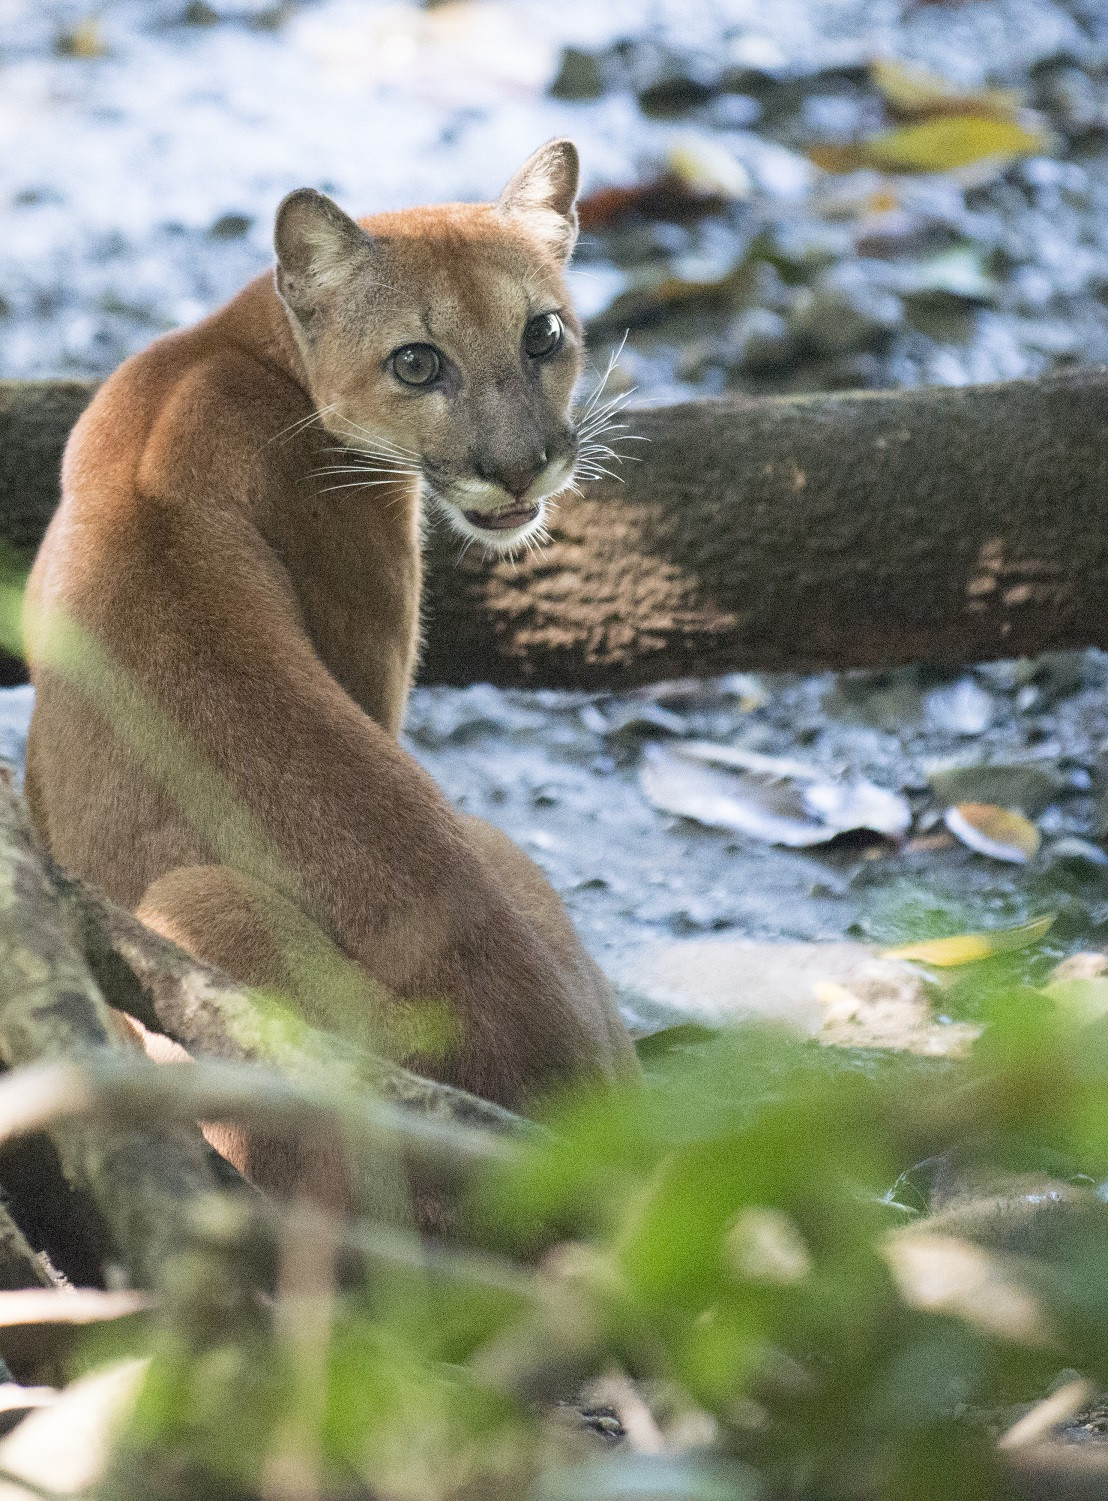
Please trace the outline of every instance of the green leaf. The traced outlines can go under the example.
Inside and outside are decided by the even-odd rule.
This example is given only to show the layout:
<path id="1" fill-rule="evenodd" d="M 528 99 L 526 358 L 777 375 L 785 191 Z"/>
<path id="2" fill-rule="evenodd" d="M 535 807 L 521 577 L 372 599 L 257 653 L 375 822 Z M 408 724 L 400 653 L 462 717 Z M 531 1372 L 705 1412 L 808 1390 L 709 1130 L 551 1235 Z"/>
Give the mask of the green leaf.
<path id="1" fill-rule="evenodd" d="M 650 1062 L 675 1052 L 697 1047 L 713 1040 L 718 1034 L 718 1029 L 702 1026 L 695 1023 L 682 1023 L 663 1028 L 635 1040 L 636 1051 L 641 1061 Z"/>

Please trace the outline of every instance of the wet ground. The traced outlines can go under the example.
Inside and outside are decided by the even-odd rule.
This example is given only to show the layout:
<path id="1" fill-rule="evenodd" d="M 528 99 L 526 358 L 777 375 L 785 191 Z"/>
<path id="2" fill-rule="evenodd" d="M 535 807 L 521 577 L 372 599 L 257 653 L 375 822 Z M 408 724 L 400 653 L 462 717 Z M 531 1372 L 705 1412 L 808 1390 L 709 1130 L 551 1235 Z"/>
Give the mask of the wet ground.
<path id="1" fill-rule="evenodd" d="M 538 141 L 566 132 L 582 146 L 587 214 L 573 278 L 598 364 L 630 329 L 614 380 L 648 401 L 736 388 L 753 392 L 1000 379 L 1108 357 L 1108 9 L 1096 0 L 725 0 L 708 8 L 681 0 L 441 5 L 174 0 L 101 5 L 0 0 L 0 375 L 103 374 L 162 330 L 195 320 L 268 263 L 271 213 L 285 190 L 309 181 L 356 211 L 448 197 L 490 197 Z M 1050 953 L 1108 942 L 1108 868 L 1098 796 L 1108 741 L 1108 657 L 1080 653 L 940 675 L 924 671 L 799 679 L 736 677 L 619 697 L 418 689 L 408 721 L 409 746 L 459 804 L 500 824 L 549 872 L 593 950 L 617 973 L 648 941 L 694 935 L 895 940 L 922 932 L 997 926 L 1056 911 Z M 810 762 L 841 782 L 861 776 L 906 797 L 913 823 L 900 841 L 857 832 L 810 849 L 781 849 L 747 833 L 707 828 L 652 806 L 639 781 L 644 745 L 695 739 Z M 1020 865 L 970 851 L 941 822 L 947 799 L 1015 806 L 1037 828 L 1040 848 Z M 875 146 L 903 129 L 969 118 L 972 161 L 943 130 L 925 146 L 937 159 L 890 165 Z M 1006 767 L 990 789 L 935 780 L 937 765 Z M 17 755 L 28 690 L 2 695 L 9 754 Z M 973 145 L 990 121 L 1008 133 L 1004 152 Z"/>
<path id="2" fill-rule="evenodd" d="M 102 374 L 163 329 L 196 320 L 269 262 L 272 213 L 283 192 L 304 182 L 324 187 L 354 212 L 450 197 L 493 196 L 534 144 L 562 132 L 581 143 L 587 195 L 675 178 L 679 194 L 640 212 L 594 199 L 574 271 L 574 291 L 593 324 L 597 358 L 631 326 L 623 370 L 644 398 L 724 388 L 779 389 L 978 380 L 1032 373 L 1065 361 L 1108 359 L 1108 9 L 1094 0 L 722 0 L 708 8 L 688 1 L 464 0 L 430 6 L 350 0 L 271 4 L 268 0 L 0 0 L 0 375 Z M 1015 164 L 1001 152 L 938 171 L 822 170 L 809 157 L 849 154 L 919 112 L 1004 117 L 1031 137 Z M 927 68 L 947 85 L 947 102 L 897 99 L 897 78 L 871 72 L 874 60 Z"/>
<path id="3" fill-rule="evenodd" d="M 673 684 L 622 697 L 500 691 L 490 687 L 416 689 L 407 722 L 407 745 L 461 808 L 499 824 L 535 859 L 561 893 L 588 945 L 616 977 L 637 970 L 647 945 L 693 936 L 815 940 L 851 936 L 885 945 L 942 933 L 1008 927 L 1049 912 L 1058 914 L 1046 942 L 1019 964 L 1021 974 L 1040 975 L 1065 952 L 1108 945 L 1108 859 L 1098 842 L 1106 826 L 1101 786 L 1108 745 L 1108 655 L 1091 651 L 996 665 L 951 679 L 918 671 L 791 679 L 735 677 Z M 753 836 L 699 825 L 653 806 L 640 783 L 644 746 L 695 739 L 808 763 L 844 785 L 861 776 L 904 796 L 913 817 L 906 839 L 894 840 L 859 830 L 807 849 L 779 848 Z M 981 791 L 966 779 L 983 764 L 991 767 L 991 795 L 1007 806 L 1023 805 L 1041 838 L 1040 851 L 1022 865 L 986 857 L 959 843 L 941 822 L 946 801 Z M 27 688 L 0 692 L 0 755 L 19 762 L 33 698 Z"/>

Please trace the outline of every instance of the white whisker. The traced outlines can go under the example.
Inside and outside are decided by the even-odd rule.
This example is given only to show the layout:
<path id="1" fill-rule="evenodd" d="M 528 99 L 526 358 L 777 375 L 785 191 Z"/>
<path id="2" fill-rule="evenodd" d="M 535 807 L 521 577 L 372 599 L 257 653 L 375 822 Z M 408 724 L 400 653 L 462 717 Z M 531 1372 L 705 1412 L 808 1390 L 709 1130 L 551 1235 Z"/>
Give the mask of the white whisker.
<path id="1" fill-rule="evenodd" d="M 397 485 L 397 480 L 392 478 L 381 478 L 346 482 L 323 487 L 316 493 L 323 494 L 351 488 L 368 488 L 382 486 L 393 486 Z"/>
<path id="2" fill-rule="evenodd" d="M 348 417 L 340 415 L 339 421 L 351 429 L 360 437 L 367 440 L 367 446 L 371 449 L 376 449 L 380 452 L 390 452 L 396 456 L 400 456 L 413 460 L 418 460 L 421 456 L 414 451 L 392 441 L 373 433 Z"/>
<path id="3" fill-rule="evenodd" d="M 626 344 L 629 334 L 627 329 L 618 347 L 611 352 L 606 369 L 587 401 L 582 412 L 582 419 L 587 418 L 596 406 L 613 372 Z"/>
<path id="4" fill-rule="evenodd" d="M 281 430 L 268 441 L 266 447 L 283 439 L 290 439 L 313 424 L 320 421 L 334 410 L 334 404 L 314 410 L 306 416 L 296 420 Z"/>
<path id="5" fill-rule="evenodd" d="M 355 465 L 339 466 L 327 467 L 313 472 L 323 475 L 344 474 L 389 474 L 400 476 L 418 474 L 418 470 L 406 467 L 398 467 L 383 465 Z"/>

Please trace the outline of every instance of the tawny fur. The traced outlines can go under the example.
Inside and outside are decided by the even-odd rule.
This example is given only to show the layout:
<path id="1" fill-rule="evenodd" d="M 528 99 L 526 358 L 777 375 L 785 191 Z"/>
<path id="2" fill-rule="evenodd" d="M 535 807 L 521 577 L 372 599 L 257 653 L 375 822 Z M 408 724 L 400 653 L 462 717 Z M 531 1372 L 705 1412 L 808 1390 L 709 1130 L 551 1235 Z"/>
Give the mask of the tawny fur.
<path id="1" fill-rule="evenodd" d="M 485 512 L 568 479 L 574 453 L 569 401 L 580 366 L 580 335 L 561 272 L 575 229 L 576 154 L 560 142 L 533 157 L 496 205 L 449 205 L 351 222 L 319 195 L 292 195 L 278 222 L 279 277 L 263 276 L 199 326 L 162 338 L 111 376 L 78 424 L 65 453 L 62 502 L 39 553 L 28 590 L 27 636 L 36 701 L 28 749 L 27 788 L 34 819 L 55 858 L 192 952 L 245 982 L 280 989 L 312 1018 L 358 1038 L 389 1035 L 390 1020 L 427 1001 L 454 1018 L 452 1041 L 408 1057 L 430 1073 L 513 1107 L 566 1080 L 634 1068 L 632 1050 L 605 982 L 539 870 L 498 831 L 458 814 L 397 741 L 418 653 L 422 479 L 395 462 L 380 474 L 325 476 L 361 431 L 393 450 L 415 453 L 444 510 Z M 129 717 L 87 690 L 56 652 L 56 620 L 75 623 L 138 692 Z M 454 383 L 430 395 L 403 389 L 386 364 L 391 349 L 422 340 L 443 349 Z M 519 353 L 528 317 L 559 308 L 565 346 L 540 366 Z M 224 789 L 241 817 L 213 817 L 212 785 Z"/>

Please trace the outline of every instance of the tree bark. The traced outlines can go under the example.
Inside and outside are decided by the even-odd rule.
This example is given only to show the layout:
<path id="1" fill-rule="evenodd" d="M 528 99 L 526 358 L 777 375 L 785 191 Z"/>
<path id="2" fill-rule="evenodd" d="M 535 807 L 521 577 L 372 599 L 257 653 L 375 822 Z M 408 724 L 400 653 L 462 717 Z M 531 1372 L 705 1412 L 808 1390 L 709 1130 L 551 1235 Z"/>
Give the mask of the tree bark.
<path id="1" fill-rule="evenodd" d="M 265 1116 L 274 1132 L 287 1115 L 290 1135 L 303 1130 L 305 1119 L 326 1130 L 332 1106 L 353 1134 L 357 1185 L 372 1189 L 383 1144 L 401 1162 L 414 1195 L 449 1207 L 479 1168 L 501 1161 L 509 1148 L 505 1138 L 538 1129 L 496 1105 L 418 1075 L 306 1025 L 285 1026 L 274 1014 L 262 1012 L 250 991 L 185 954 L 100 895 L 59 871 L 34 841 L 23 804 L 9 786 L 0 781 L 0 1058 L 9 1066 L 59 1059 L 100 1058 L 99 1087 L 106 1092 L 87 1128 L 61 1124 L 51 1131 L 68 1181 L 94 1200 L 129 1268 L 148 1284 L 170 1245 L 181 1241 L 184 1205 L 219 1186 L 197 1132 L 184 1130 L 127 1133 L 126 1125 L 149 1117 L 146 1094 L 181 1100 L 176 1119 L 204 1118 L 202 1102 L 192 1102 L 190 1091 L 215 1087 L 200 1070 L 172 1083 L 162 1070 L 141 1071 L 133 1081 L 126 1065 L 142 1056 L 120 1044 L 106 1001 L 208 1058 L 261 1064 L 271 1071 L 256 1087 L 248 1077 L 211 1075 L 232 1102 L 230 1118 Z M 272 1070 L 290 1081 L 284 1090 Z"/>
<path id="2" fill-rule="evenodd" d="M 468 1142 L 481 1160 L 495 1151 L 486 1134 L 515 1135 L 532 1128 L 511 1111 L 451 1086 L 419 1076 L 397 1064 L 308 1025 L 297 1023 L 293 1042 L 284 1029 L 264 1017 L 249 990 L 220 971 L 199 962 L 96 891 L 59 872 L 59 878 L 80 915 L 84 951 L 93 972 L 112 1003 L 199 1054 L 214 1058 L 260 1063 L 310 1086 L 324 1082 L 359 1093 L 370 1092 L 388 1105 L 424 1122 L 412 1135 L 430 1144 L 438 1125 L 451 1128 L 459 1162 Z"/>
<path id="3" fill-rule="evenodd" d="M 745 669 L 786 670 L 888 666 L 912 661 L 957 662 L 1108 643 L 1108 614 L 1101 606 L 1108 575 L 1108 370 L 1084 369 L 1038 379 L 985 386 L 784 398 L 707 400 L 632 411 L 631 428 L 650 442 L 629 446 L 621 484 L 606 479 L 560 502 L 551 544 L 514 562 L 467 552 L 440 525 L 431 541 L 425 597 L 427 636 L 421 681 L 599 689 L 630 687 L 667 677 Z M 32 554 L 56 502 L 58 460 L 65 435 L 94 388 L 80 382 L 0 383 L 0 534 L 23 560 Z"/>
<path id="4" fill-rule="evenodd" d="M 91 974 L 75 935 L 73 913 L 35 842 L 20 800 L 5 782 L 0 782 L 0 1057 L 9 1068 L 46 1059 L 77 1059 L 109 1055 L 120 1047 L 107 1006 Z M 152 1131 L 134 1123 L 60 1122 L 48 1130 L 70 1185 L 93 1201 L 106 1227 L 110 1248 L 137 1286 L 153 1286 L 163 1265 L 188 1238 L 188 1214 L 197 1200 L 220 1186 L 198 1129 L 182 1126 Z"/>

